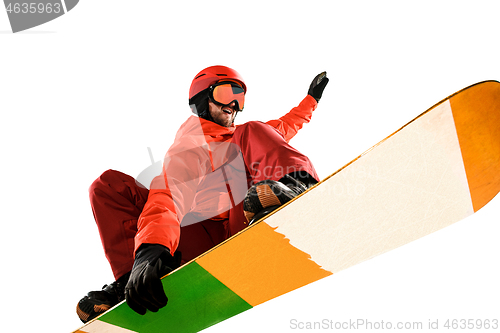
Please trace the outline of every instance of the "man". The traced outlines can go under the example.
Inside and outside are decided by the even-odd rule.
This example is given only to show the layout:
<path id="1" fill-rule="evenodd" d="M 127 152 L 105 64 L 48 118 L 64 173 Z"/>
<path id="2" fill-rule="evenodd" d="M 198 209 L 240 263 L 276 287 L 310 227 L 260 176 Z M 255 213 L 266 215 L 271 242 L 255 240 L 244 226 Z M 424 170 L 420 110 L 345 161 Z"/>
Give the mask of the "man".
<path id="1" fill-rule="evenodd" d="M 305 123 L 309 121 L 328 82 L 325 72 L 315 77 L 304 100 L 283 117 L 265 123 L 253 121 L 238 126 L 234 125 L 235 116 L 243 110 L 247 88 L 241 75 L 232 69 L 224 66 L 211 66 L 196 75 L 190 87 L 189 101 L 193 114 L 180 128 L 165 157 L 161 174 L 153 179 L 149 191 L 129 176 L 114 170 L 105 171 L 90 187 L 90 200 L 105 252 L 117 281 L 99 291 L 91 291 L 77 304 L 77 312 L 82 322 L 87 322 L 124 299 L 133 310 L 143 315 L 148 310 L 156 312 L 168 303 L 160 278 L 180 265 L 194 258 L 245 228 L 254 221 L 303 192 L 318 182 L 318 177 L 309 159 L 289 145 L 289 141 Z"/>

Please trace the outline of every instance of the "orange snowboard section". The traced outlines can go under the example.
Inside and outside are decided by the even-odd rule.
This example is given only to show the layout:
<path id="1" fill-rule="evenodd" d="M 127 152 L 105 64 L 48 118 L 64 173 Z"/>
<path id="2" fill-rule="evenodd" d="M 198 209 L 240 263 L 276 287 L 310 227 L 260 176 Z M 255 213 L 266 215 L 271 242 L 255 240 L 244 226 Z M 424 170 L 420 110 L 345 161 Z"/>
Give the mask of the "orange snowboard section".
<path id="1" fill-rule="evenodd" d="M 467 177 L 473 206 L 475 212 L 489 202 L 500 190 L 500 83 L 495 81 L 488 81 L 473 86 L 451 97 L 450 101 Z"/>
<path id="2" fill-rule="evenodd" d="M 195 261 L 215 277 L 252 306 L 257 305 L 332 274 L 328 271 L 323 269 L 310 259 L 310 255 L 291 245 L 288 239 L 264 222 L 261 222 L 238 235 L 238 241 L 227 242 L 211 251 L 208 255 L 202 256 Z"/>

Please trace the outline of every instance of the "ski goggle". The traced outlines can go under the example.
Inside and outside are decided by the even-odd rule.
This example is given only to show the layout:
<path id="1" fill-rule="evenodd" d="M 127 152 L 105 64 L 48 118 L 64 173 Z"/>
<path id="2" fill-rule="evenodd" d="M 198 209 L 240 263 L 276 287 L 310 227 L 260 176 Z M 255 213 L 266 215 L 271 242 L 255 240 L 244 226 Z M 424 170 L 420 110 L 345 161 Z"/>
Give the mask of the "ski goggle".
<path id="1" fill-rule="evenodd" d="M 214 103 L 222 105 L 228 105 L 232 103 L 232 102 L 236 102 L 237 111 L 242 111 L 244 107 L 245 95 L 245 91 L 240 85 L 235 82 L 230 82 L 226 81 L 215 84 L 210 87 L 209 97 Z"/>

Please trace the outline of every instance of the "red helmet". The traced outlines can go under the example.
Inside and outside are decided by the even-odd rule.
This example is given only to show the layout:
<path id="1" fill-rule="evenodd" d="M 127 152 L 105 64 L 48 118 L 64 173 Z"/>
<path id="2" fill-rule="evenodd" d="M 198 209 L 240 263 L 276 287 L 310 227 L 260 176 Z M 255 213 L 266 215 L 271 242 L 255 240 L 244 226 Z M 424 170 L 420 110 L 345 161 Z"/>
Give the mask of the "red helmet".
<path id="1" fill-rule="evenodd" d="M 238 82 L 243 88 L 246 94 L 246 86 L 243 79 L 239 73 L 232 69 L 228 67 L 224 66 L 212 66 L 204 69 L 196 75 L 192 82 L 189 93 L 189 99 L 193 98 L 196 95 L 200 92 L 208 88 L 213 84 L 219 81 L 227 80 L 234 81 Z"/>

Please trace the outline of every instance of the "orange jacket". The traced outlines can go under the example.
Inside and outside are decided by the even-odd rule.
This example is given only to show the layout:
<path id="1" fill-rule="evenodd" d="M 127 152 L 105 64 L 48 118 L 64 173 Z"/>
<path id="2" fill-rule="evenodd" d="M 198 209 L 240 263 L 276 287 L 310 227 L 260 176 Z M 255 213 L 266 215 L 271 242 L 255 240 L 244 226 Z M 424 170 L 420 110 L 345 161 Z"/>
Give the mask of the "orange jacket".
<path id="1" fill-rule="evenodd" d="M 228 128 L 192 115 L 180 128 L 177 133 L 173 144 L 169 149 L 165 157 L 162 174 L 153 179 L 147 201 L 138 221 L 138 231 L 135 237 L 135 251 L 143 244 L 161 244 L 170 249 L 172 254 L 176 250 L 179 242 L 181 221 L 187 213 L 203 215 L 204 210 L 211 210 L 210 216 L 224 220 L 231 204 L 224 181 L 220 182 L 223 186 L 213 186 L 209 189 L 200 191 L 199 186 L 209 174 L 215 176 L 215 171 L 228 162 L 226 153 L 237 125 Z M 277 129 L 284 137 L 287 142 L 294 137 L 303 124 L 309 122 L 313 111 L 317 108 L 317 103 L 313 97 L 307 95 L 298 106 L 279 119 L 266 122 Z"/>

